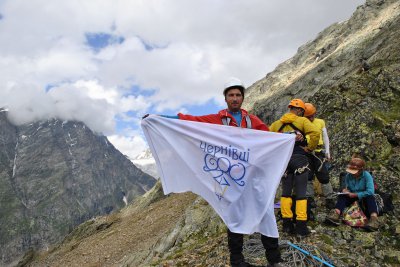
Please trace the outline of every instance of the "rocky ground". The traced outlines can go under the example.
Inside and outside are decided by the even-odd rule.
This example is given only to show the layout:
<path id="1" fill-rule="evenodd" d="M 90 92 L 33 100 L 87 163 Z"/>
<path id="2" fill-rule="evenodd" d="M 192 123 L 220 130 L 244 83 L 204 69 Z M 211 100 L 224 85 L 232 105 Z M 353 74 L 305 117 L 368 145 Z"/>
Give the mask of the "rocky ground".
<path id="1" fill-rule="evenodd" d="M 81 225 L 68 235 L 62 243 L 48 251 L 28 253 L 18 266 L 124 266 L 126 261 L 130 262 L 130 266 L 136 266 L 148 256 L 149 252 L 159 239 L 169 233 L 180 219 L 184 210 L 196 197 L 191 194 L 187 193 L 185 194 L 176 194 L 169 197 L 165 197 L 151 204 L 145 203 L 144 199 L 112 215 L 104 217 L 99 217 L 88 221 Z M 153 200 L 158 199 L 158 194 L 155 196 L 149 196 Z"/>
<path id="2" fill-rule="evenodd" d="M 352 228 L 344 224 L 337 227 L 331 226 L 324 223 L 328 211 L 322 206 L 323 198 L 317 197 L 317 201 L 318 207 L 315 209 L 316 217 L 315 221 L 308 222 L 311 232 L 310 236 L 304 238 L 281 233 L 280 240 L 282 251 L 286 266 L 321 266 L 319 261 L 312 262 L 310 257 L 306 257 L 297 250 L 295 254 L 287 244 L 287 241 L 305 248 L 314 255 L 323 258 L 321 254 L 326 256 L 328 262 L 335 266 L 400 266 L 400 216 L 398 213 L 394 214 L 386 214 L 380 217 L 382 224 L 381 230 L 374 232 L 368 232 L 363 229 L 357 228 Z M 152 266 L 229 266 L 228 262 L 229 256 L 225 234 L 221 232 L 220 234 L 197 245 L 190 249 L 184 249 L 170 257 L 170 259 L 162 261 L 157 265 Z M 265 266 L 267 263 L 263 254 L 263 249 L 258 235 L 245 236 L 245 249 L 244 253 L 249 262 L 257 266 Z M 293 257 L 296 257 L 297 263 Z"/>
<path id="3" fill-rule="evenodd" d="M 163 196 L 159 183 L 155 188 L 139 200 L 121 211 L 110 216 L 97 218 L 83 224 L 75 230 L 59 245 L 45 252 L 31 252 L 20 262 L 20 266 L 164 266 L 229 266 L 229 253 L 227 247 L 226 228 L 218 217 L 204 200 L 190 193 L 172 194 L 167 197 Z M 312 262 L 301 253 L 290 251 L 287 242 L 301 246 L 319 257 L 323 256 L 335 266 L 400 266 L 400 214 L 396 212 L 381 216 L 382 228 L 376 232 L 369 232 L 344 225 L 337 227 L 324 224 L 327 211 L 323 205 L 324 201 L 322 197 L 317 197 L 316 220 L 309 222 L 310 236 L 303 238 L 282 234 L 280 238 L 284 258 L 287 266 L 293 266 L 294 257 L 297 257 L 297 266 L 312 266 Z M 245 257 L 256 266 L 264 266 L 266 262 L 258 234 L 245 237 Z"/>

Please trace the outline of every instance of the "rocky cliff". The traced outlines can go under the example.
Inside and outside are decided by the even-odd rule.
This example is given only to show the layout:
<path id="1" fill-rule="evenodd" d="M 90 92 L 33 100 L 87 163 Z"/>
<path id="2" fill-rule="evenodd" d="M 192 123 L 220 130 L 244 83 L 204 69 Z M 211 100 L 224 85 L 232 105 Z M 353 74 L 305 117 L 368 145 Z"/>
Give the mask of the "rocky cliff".
<path id="1" fill-rule="evenodd" d="M 400 185 L 400 72 L 400 12 L 399 1 L 368 0 L 365 5 L 358 7 L 349 20 L 332 25 L 320 33 L 315 39 L 300 47 L 294 57 L 279 65 L 276 69 L 254 84 L 247 91 L 245 106 L 268 123 L 272 123 L 287 111 L 287 106 L 291 98 L 300 98 L 316 105 L 318 111 L 317 116 L 326 120 L 334 159 L 334 176 L 338 176 L 353 153 L 359 154 L 367 160 L 367 167 L 375 175 L 378 186 L 398 196 Z"/>
<path id="2" fill-rule="evenodd" d="M 106 137 L 94 133 L 82 123 L 69 121 L 52 120 L 17 126 L 10 123 L 7 118 L 7 112 L 3 110 L 0 114 L 0 238 L 0 265 L 10 263 L 31 248 L 36 249 L 43 249 L 58 241 L 72 230 L 77 225 L 95 216 L 109 213 L 125 206 L 123 197 L 130 201 L 143 194 L 154 185 L 156 180 L 138 169 L 108 141 Z"/>

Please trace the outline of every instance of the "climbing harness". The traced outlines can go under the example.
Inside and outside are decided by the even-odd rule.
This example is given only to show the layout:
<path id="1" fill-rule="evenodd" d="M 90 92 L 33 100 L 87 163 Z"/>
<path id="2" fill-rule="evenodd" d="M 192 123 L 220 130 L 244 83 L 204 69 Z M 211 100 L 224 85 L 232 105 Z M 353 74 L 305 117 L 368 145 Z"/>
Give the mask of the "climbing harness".
<path id="1" fill-rule="evenodd" d="M 319 172 L 320 172 L 324 164 L 327 160 L 325 157 L 321 160 L 315 153 L 315 151 L 312 151 L 311 154 L 320 161 L 320 165 L 318 169 L 316 170 Z"/>
<path id="2" fill-rule="evenodd" d="M 294 172 L 294 175 L 297 175 L 295 174 L 299 175 L 303 173 L 307 170 L 311 171 L 310 170 L 309 165 L 308 163 L 307 165 L 296 169 Z"/>
<path id="3" fill-rule="evenodd" d="M 252 127 L 252 125 L 250 117 L 247 115 L 245 115 L 244 118 L 246 120 L 246 124 L 247 128 L 251 129 Z M 223 117 L 222 120 L 223 125 L 229 126 L 228 125 L 230 124 L 231 118 L 229 117 Z M 238 125 L 239 127 L 241 126 L 239 125 Z"/>

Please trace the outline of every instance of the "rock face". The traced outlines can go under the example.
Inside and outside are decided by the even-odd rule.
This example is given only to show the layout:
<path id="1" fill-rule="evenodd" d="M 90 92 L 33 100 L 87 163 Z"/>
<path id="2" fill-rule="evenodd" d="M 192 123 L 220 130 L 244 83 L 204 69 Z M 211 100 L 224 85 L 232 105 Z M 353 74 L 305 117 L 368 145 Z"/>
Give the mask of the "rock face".
<path id="1" fill-rule="evenodd" d="M 351 18 L 347 21 L 335 24 L 322 31 L 314 40 L 300 47 L 294 57 L 281 64 L 271 73 L 250 87 L 245 98 L 245 105 L 266 122 L 271 124 L 287 111 L 287 105 L 292 98 L 300 98 L 317 106 L 317 116 L 326 120 L 333 153 L 335 169 L 333 173 L 336 178 L 354 152 L 367 160 L 367 169 L 373 172 L 379 187 L 397 196 L 400 188 L 400 150 L 399 146 L 400 106 L 400 1 L 390 0 L 367 0 L 365 5 L 358 7 Z"/>
<path id="2" fill-rule="evenodd" d="M 97 215 L 107 214 L 124 206 L 123 197 L 130 201 L 144 193 L 155 184 L 155 179 L 138 169 L 108 141 L 106 137 L 95 134 L 81 122 L 65 122 L 55 119 L 16 127 L 7 120 L 7 113 L 3 109 L 0 114 L 0 230 L 0 265 L 10 264 L 29 249 L 43 249 L 58 241 L 79 224 Z"/>

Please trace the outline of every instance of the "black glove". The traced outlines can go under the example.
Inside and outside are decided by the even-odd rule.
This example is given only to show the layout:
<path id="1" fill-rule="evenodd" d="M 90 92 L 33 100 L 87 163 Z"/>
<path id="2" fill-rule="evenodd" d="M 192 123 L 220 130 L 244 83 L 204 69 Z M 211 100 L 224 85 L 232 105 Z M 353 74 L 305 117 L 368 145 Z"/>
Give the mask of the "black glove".
<path id="1" fill-rule="evenodd" d="M 142 120 L 148 117 L 150 114 L 145 114 L 142 118 Z"/>

